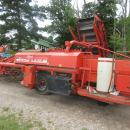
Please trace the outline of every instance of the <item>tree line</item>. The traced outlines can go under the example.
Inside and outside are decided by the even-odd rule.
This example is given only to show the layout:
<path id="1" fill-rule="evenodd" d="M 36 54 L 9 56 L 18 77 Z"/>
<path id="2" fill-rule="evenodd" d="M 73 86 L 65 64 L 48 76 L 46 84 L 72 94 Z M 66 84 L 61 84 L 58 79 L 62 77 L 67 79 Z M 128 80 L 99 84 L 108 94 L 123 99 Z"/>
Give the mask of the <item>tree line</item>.
<path id="1" fill-rule="evenodd" d="M 97 0 L 97 2 L 92 2 L 86 3 L 86 1 L 84 0 L 84 2 L 81 9 L 79 9 L 79 7 L 78 3 L 74 5 L 72 5 L 71 0 L 50 0 L 50 1 L 47 6 L 43 5 L 38 5 L 36 1 L 35 4 L 31 4 L 33 0 L 2 0 L 0 3 L 0 45 L 7 43 L 5 44 L 11 43 L 15 40 L 18 46 L 18 49 L 23 47 L 22 40 L 26 41 L 29 45 L 30 44 L 30 40 L 34 39 L 38 41 L 40 39 L 38 38 L 43 39 L 50 42 L 55 42 L 59 46 L 64 45 L 65 41 L 69 41 L 73 40 L 68 27 L 70 25 L 73 31 L 78 38 L 77 34 L 76 21 L 78 17 L 83 18 L 93 17 L 95 13 L 97 13 L 103 21 L 105 25 L 106 33 L 108 41 L 109 49 L 116 51 L 126 51 L 130 50 L 130 14 L 128 17 L 127 14 L 127 8 L 128 0 Z M 43 25 L 45 20 L 50 20 L 50 24 L 43 27 L 42 28 L 38 26 L 37 19 L 43 22 Z M 46 32 L 52 36 L 47 37 L 43 36 L 41 32 Z M 119 30 L 120 36 L 119 38 L 115 32 L 116 29 Z"/>

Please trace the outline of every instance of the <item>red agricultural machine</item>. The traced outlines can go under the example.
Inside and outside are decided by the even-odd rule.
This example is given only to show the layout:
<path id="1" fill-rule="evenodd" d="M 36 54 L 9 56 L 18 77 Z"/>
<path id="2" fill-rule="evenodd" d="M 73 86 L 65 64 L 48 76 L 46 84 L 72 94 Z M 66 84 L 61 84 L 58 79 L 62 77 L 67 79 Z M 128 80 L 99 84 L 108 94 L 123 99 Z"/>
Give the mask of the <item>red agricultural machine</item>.
<path id="1" fill-rule="evenodd" d="M 16 78 L 23 77 L 21 84 L 26 86 L 30 89 L 35 89 L 38 94 L 43 94 L 56 93 L 64 95 L 77 94 L 84 96 L 93 98 L 97 100 L 100 105 L 112 104 L 117 103 L 128 105 L 130 105 L 130 62 L 129 57 L 122 54 L 114 52 L 109 50 L 108 47 L 107 39 L 104 25 L 100 17 L 96 14 L 95 16 L 90 18 L 84 19 L 77 19 L 77 29 L 79 38 L 79 42 L 73 33 L 70 27 L 68 27 L 74 39 L 73 41 L 65 41 L 66 48 L 53 48 L 46 51 L 47 52 L 28 50 L 23 52 L 19 52 L 13 56 L 0 61 L 0 79 L 3 81 L 11 81 Z M 79 49 L 71 50 L 71 45 L 76 44 Z M 116 59 L 114 54 L 122 56 L 126 59 Z"/>

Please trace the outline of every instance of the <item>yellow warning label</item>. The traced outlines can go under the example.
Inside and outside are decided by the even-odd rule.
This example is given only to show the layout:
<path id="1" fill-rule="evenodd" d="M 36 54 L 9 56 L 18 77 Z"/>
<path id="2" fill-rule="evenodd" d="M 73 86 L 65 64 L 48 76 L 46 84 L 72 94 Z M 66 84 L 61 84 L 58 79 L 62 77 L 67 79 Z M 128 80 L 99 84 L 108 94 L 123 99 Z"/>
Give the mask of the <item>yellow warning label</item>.
<path id="1" fill-rule="evenodd" d="M 59 64 L 59 67 L 62 67 L 62 64 Z"/>
<path id="2" fill-rule="evenodd" d="M 14 61 L 15 63 L 15 60 Z"/>
<path id="3" fill-rule="evenodd" d="M 49 62 L 47 62 L 47 65 L 49 65 Z"/>

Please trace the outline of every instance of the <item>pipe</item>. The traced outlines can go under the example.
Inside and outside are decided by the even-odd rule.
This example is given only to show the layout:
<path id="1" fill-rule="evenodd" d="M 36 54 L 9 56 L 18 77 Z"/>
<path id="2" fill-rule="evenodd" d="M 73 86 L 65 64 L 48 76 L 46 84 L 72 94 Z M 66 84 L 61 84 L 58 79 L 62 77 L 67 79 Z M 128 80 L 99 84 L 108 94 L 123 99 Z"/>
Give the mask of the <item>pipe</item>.
<path id="1" fill-rule="evenodd" d="M 93 44 L 97 44 L 97 42 L 93 42 L 89 43 L 85 42 L 81 42 L 75 41 L 74 40 L 70 42 L 68 41 L 65 42 L 66 48 L 65 52 L 69 52 L 70 49 L 73 44 L 74 44 L 85 47 L 89 48 L 91 46 L 104 50 L 108 52 L 110 52 L 114 54 L 116 53 L 117 54 L 124 57 L 129 58 L 130 58 L 130 57 L 119 53 L 117 53 L 108 49 L 106 49 L 102 47 L 97 45 L 93 45 Z"/>
<path id="2" fill-rule="evenodd" d="M 4 66 L 13 67 L 21 68 L 26 65 L 17 64 L 13 63 L 1 62 L 0 61 L 0 66 Z"/>
<path id="3" fill-rule="evenodd" d="M 79 69 L 70 69 L 62 68 L 58 67 L 60 68 L 56 67 L 47 67 L 41 66 L 37 66 L 36 69 L 50 71 L 52 71 L 65 72 L 78 74 L 79 73 Z"/>

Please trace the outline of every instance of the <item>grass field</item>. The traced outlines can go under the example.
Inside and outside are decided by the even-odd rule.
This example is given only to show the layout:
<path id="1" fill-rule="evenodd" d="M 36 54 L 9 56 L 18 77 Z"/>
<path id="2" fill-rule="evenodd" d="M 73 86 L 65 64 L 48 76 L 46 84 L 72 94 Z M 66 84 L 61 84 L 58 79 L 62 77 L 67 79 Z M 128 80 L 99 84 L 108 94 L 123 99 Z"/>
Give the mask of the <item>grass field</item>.
<path id="1" fill-rule="evenodd" d="M 10 112 L 9 109 L 9 107 L 3 107 L 0 114 L 0 130 L 30 130 L 34 128 L 40 130 L 46 130 L 46 128 L 42 127 L 42 123 L 38 121 L 35 121 L 33 124 L 31 119 L 29 119 L 25 121 L 24 120 L 22 112 L 24 111 L 20 110 L 18 114 L 19 115 L 15 115 L 15 114 Z"/>

